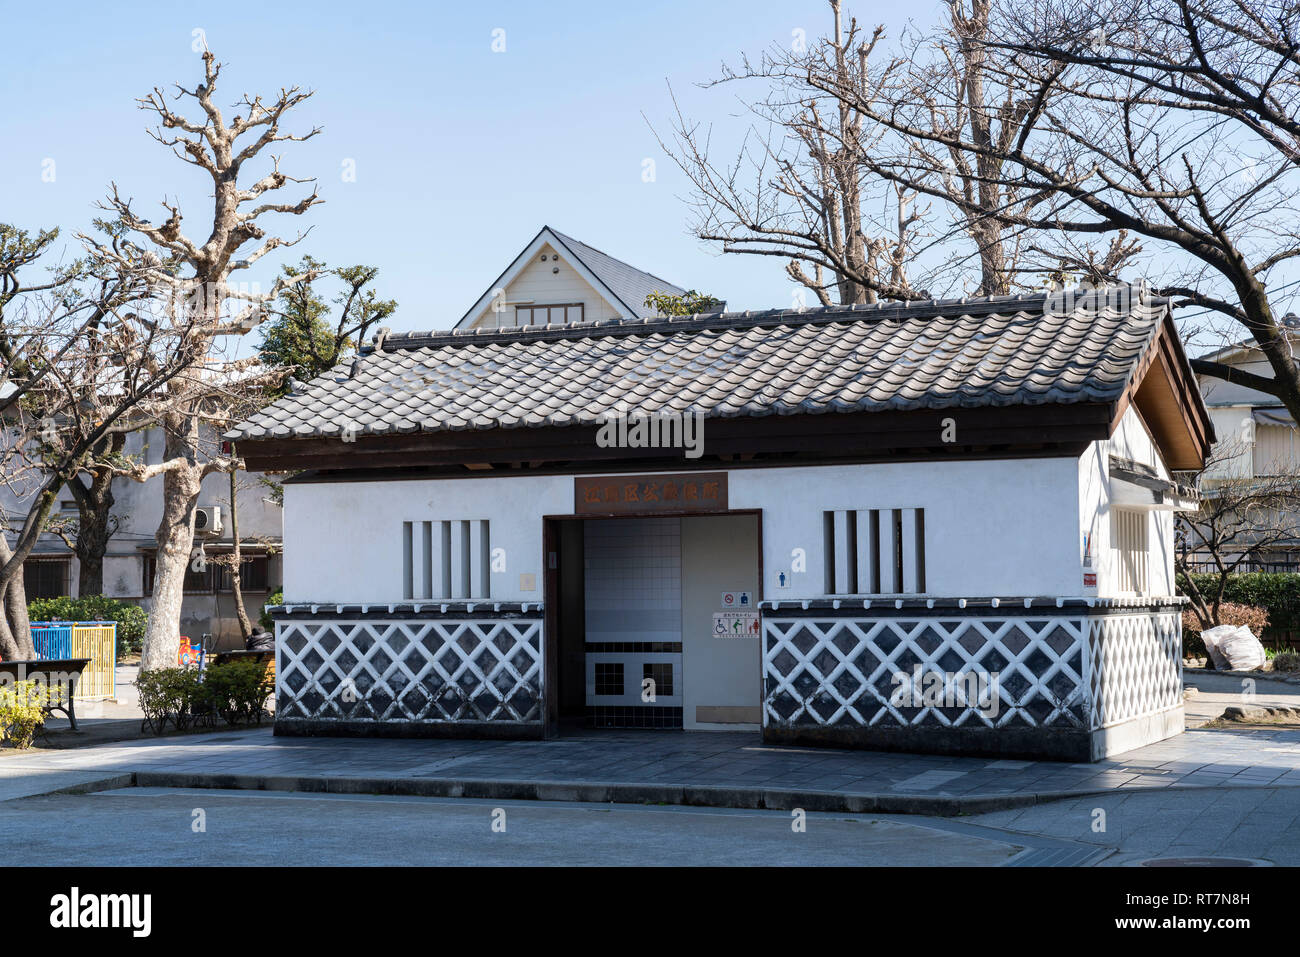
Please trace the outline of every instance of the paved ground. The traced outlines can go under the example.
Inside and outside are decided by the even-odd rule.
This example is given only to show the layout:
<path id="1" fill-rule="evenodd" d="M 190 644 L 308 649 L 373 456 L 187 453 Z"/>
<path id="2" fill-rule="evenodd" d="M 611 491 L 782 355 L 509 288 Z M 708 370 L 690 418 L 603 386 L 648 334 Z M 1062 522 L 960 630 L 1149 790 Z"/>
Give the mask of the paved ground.
<path id="1" fill-rule="evenodd" d="M 1031 835 L 1044 835 L 1115 850 L 1100 862 L 1104 866 L 1126 866 L 1153 858 L 1222 857 L 1267 861 L 1277 865 L 1300 866 L 1300 788 L 1227 788 L 1220 790 L 1182 789 L 1135 791 L 1059 801 L 1027 808 L 987 813 L 962 819 L 973 824 L 1008 830 L 1014 839 L 1024 840 Z"/>
<path id="2" fill-rule="evenodd" d="M 1082 764 L 765 746 L 757 733 L 681 733 L 592 731 L 547 742 L 295 738 L 273 737 L 269 728 L 221 733 L 141 740 L 71 750 L 0 753 L 0 768 L 49 771 L 152 772 L 211 775 L 255 775 L 286 778 L 451 779 L 458 781 L 590 782 L 734 788 L 773 788 L 836 793 L 971 798 L 1084 791 L 1201 786 L 1300 786 L 1300 729 L 1260 728 L 1196 730 L 1097 764 Z"/>
<path id="3" fill-rule="evenodd" d="M 1292 707 L 1300 706 L 1300 685 L 1262 678 L 1246 679 L 1241 676 L 1211 673 L 1185 674 L 1185 687 L 1197 691 L 1185 697 L 1186 728 L 1197 728 L 1222 716 L 1227 707 L 1248 705 Z"/>
<path id="4" fill-rule="evenodd" d="M 54 863 L 357 864 L 384 863 L 423 864 L 1071 864 L 1133 865 L 1151 857 L 1236 857 L 1300 866 L 1300 729 L 1245 726 L 1199 730 L 1092 765 L 765 746 L 758 734 L 591 731 L 552 741 L 516 742 L 433 740 L 274 738 L 268 728 L 100 743 L 68 750 L 0 751 L 0 839 L 41 842 L 43 816 L 86 821 L 85 841 L 34 848 Z M 537 797 L 579 796 L 591 801 L 656 800 L 643 797 L 604 798 L 578 792 L 597 781 L 622 787 L 716 789 L 693 803 L 734 800 L 722 791 L 766 797 L 757 807 L 816 807 L 815 802 L 770 800 L 774 794 L 789 797 L 874 795 L 892 797 L 866 810 L 911 809 L 909 816 L 809 812 L 806 832 L 794 832 L 788 810 L 504 800 L 520 782 L 540 782 Z M 1187 700 L 1190 727 L 1245 702 L 1239 677 L 1197 675 L 1199 694 Z M 90 719 L 95 735 L 135 721 L 133 703 L 123 702 Z M 1295 704 L 1300 688 L 1259 681 L 1253 704 Z M 1027 799 L 1034 804 L 955 818 L 922 817 L 943 803 L 945 814 Z M 482 801 L 390 793 L 467 794 L 476 786 L 496 797 Z M 203 783 L 204 789 L 127 787 L 151 783 Z M 491 831 L 492 813 L 500 807 L 507 817 L 505 834 Z M 194 809 L 202 809 L 207 831 L 193 831 Z M 330 790 L 380 793 L 300 793 L 329 783 Z"/>
<path id="5" fill-rule="evenodd" d="M 995 866 L 1070 851 L 1072 845 L 1025 839 L 958 825 L 810 813 L 796 832 L 791 813 L 726 809 L 292 794 L 134 788 L 81 796 L 46 796 L 0 803 L 0 844 L 22 844 L 26 858 L 62 865 L 454 865 L 723 865 L 764 866 L 827 865 Z M 59 839 L 59 822 L 78 820 L 77 841 Z"/>
<path id="6" fill-rule="evenodd" d="M 797 831 L 791 812 L 710 808 L 238 791 L 203 789 L 124 788 L 83 795 L 49 795 L 0 801 L 0 841 L 19 842 L 33 858 L 57 865 L 438 865 L 702 865 L 1029 866 L 1074 865 L 1133 866 L 1152 859 L 1223 858 L 1291 866 L 1300 864 L 1300 789 L 1146 790 L 963 818 L 807 813 Z M 69 845 L 46 821 L 78 820 L 78 840 Z"/>

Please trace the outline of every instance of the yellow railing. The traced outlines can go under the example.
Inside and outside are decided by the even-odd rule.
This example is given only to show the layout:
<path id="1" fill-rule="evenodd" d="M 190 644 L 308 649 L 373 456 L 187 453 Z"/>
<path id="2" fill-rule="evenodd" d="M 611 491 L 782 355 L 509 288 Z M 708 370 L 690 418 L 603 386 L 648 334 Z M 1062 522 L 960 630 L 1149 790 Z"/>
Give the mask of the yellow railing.
<path id="1" fill-rule="evenodd" d="M 76 698 L 115 698 L 116 640 L 116 622 L 95 623 L 72 623 L 71 642 L 72 658 L 91 658 L 77 686 Z"/>

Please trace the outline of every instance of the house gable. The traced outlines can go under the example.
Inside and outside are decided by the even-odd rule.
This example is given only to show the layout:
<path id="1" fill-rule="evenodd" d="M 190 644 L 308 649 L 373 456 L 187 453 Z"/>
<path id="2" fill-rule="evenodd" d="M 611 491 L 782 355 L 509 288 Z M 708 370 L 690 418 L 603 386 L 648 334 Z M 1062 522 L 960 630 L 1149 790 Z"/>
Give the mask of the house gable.
<path id="1" fill-rule="evenodd" d="M 682 289 L 545 226 L 466 313 L 454 328 L 462 330 L 507 328 L 518 324 L 539 325 L 562 322 L 642 318 L 655 314 L 643 304 L 647 293 L 657 291 L 681 295 Z M 567 306 L 563 313 L 529 311 L 539 306 Z"/>

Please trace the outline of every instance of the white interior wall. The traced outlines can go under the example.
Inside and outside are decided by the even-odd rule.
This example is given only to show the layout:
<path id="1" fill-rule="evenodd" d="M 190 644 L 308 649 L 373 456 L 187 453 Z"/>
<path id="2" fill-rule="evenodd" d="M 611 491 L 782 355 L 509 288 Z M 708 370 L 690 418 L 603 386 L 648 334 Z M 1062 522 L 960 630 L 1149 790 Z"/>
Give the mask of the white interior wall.
<path id="1" fill-rule="evenodd" d="M 584 588 L 585 642 L 681 642 L 681 520 L 676 517 L 589 521 L 584 523 Z"/>

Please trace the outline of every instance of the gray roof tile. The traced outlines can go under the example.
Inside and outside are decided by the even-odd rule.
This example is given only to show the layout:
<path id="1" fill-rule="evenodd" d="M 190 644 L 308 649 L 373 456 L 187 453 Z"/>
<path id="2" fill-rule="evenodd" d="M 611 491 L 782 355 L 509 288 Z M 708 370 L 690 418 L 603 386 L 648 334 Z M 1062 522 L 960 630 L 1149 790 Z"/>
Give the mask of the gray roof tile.
<path id="1" fill-rule="evenodd" d="M 646 296 L 656 291 L 673 295 L 680 295 L 688 291 L 623 262 L 552 228 L 551 232 L 574 255 L 632 311 L 632 315 L 639 318 L 655 317 L 656 313 L 654 309 L 645 306 Z"/>
<path id="2" fill-rule="evenodd" d="M 1069 311 L 1047 309 L 1044 295 L 905 304 L 580 323 L 543 329 L 537 327 L 392 335 L 255 414 L 227 434 L 228 439 L 339 434 L 346 423 L 361 435 L 548 425 L 600 424 L 607 412 L 697 409 L 710 418 L 860 411 L 942 409 L 1112 401 L 1119 397 L 1169 308 L 1167 301 L 1141 296 L 1134 287 L 1132 296 L 1085 297 Z"/>

